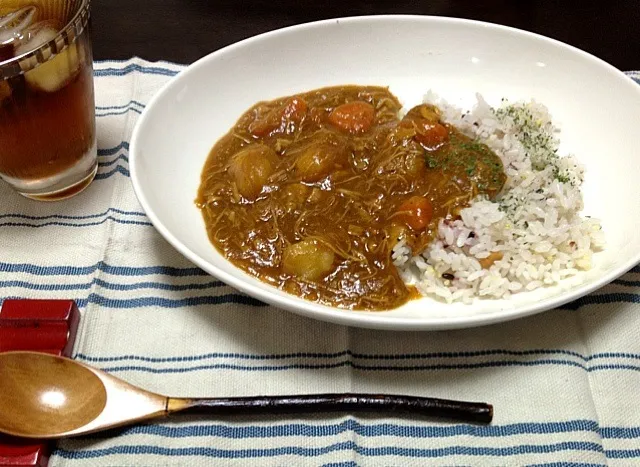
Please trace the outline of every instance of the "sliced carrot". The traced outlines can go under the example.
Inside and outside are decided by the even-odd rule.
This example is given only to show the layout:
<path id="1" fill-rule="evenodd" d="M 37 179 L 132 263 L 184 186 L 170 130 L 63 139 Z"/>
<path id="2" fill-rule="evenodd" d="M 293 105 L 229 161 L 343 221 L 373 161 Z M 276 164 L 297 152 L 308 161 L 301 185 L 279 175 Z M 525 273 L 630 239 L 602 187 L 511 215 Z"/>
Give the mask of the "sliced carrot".
<path id="1" fill-rule="evenodd" d="M 288 132 L 294 129 L 296 125 L 302 121 L 306 114 L 308 106 L 306 102 L 301 97 L 291 97 L 284 104 L 268 112 L 264 118 L 254 121 L 249 127 L 249 131 L 255 136 L 260 137 L 264 137 L 269 135 L 276 131 L 281 132 Z"/>
<path id="2" fill-rule="evenodd" d="M 421 196 L 413 196 L 402 203 L 399 207 L 396 214 L 396 218 L 407 224 L 412 229 L 416 231 L 422 231 L 427 227 L 433 216 L 433 206 L 430 200 Z"/>
<path id="3" fill-rule="evenodd" d="M 288 99 L 284 106 L 283 112 L 283 116 L 288 120 L 292 121 L 296 123 L 300 123 L 305 116 L 308 108 L 308 106 L 305 100 L 299 97 L 293 97 Z"/>
<path id="4" fill-rule="evenodd" d="M 329 116 L 329 121 L 341 130 L 354 134 L 363 133 L 367 132 L 371 127 L 373 123 L 375 115 L 375 111 L 372 105 L 363 101 L 355 101 L 340 105 L 333 110 Z"/>
<path id="5" fill-rule="evenodd" d="M 269 112 L 263 119 L 256 120 L 249 125 L 248 129 L 252 135 L 259 137 L 263 137 L 268 135 L 278 127 L 281 121 L 275 117 L 272 112 Z"/>
<path id="6" fill-rule="evenodd" d="M 446 127 L 439 123 L 434 123 L 421 119 L 419 120 L 415 120 L 415 124 L 416 132 L 415 139 L 429 150 L 434 150 L 441 146 L 449 139 L 449 134 Z"/>

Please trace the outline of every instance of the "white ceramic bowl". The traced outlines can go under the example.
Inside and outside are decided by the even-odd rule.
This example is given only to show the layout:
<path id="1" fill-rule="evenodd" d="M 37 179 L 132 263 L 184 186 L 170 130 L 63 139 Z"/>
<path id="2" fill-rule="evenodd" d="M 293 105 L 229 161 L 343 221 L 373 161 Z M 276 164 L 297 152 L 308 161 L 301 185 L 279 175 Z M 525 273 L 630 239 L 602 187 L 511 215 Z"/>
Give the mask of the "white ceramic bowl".
<path id="1" fill-rule="evenodd" d="M 379 16 L 330 20 L 283 29 L 245 40 L 204 57 L 179 74 L 152 99 L 137 123 L 131 143 L 130 164 L 133 187 L 144 209 L 159 232 L 188 259 L 219 279 L 260 300 L 308 317 L 355 326 L 403 330 L 420 330 L 468 327 L 513 319 L 556 307 L 597 289 L 639 263 L 640 259 L 640 87 L 613 67 L 588 54 L 554 40 L 510 28 L 459 19 L 403 16 Z M 230 129 L 240 115 L 254 103 L 319 87 L 338 84 L 386 85 L 408 106 L 419 102 L 429 87 L 456 104 L 469 105 L 478 90 L 496 104 L 501 97 L 535 99 L 547 105 L 563 131 L 561 149 L 573 151 L 586 167 L 585 214 L 601 218 L 607 241 L 607 250 L 595 255 L 595 268 L 556 287 L 516 295 L 510 300 L 482 300 L 473 305 L 439 303 L 425 298 L 388 312 L 352 312 L 314 304 L 279 291 L 252 278 L 226 261 L 209 242 L 200 212 L 194 204 L 203 165 L 213 143 Z"/>

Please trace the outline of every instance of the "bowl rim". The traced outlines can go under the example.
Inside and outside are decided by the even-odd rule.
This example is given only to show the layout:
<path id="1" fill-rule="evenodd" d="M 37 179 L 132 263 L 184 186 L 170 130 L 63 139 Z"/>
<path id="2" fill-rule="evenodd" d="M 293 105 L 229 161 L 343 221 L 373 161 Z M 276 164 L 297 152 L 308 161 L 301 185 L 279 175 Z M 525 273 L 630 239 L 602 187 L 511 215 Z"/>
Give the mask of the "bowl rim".
<path id="1" fill-rule="evenodd" d="M 327 322 L 356 327 L 400 331 L 428 331 L 469 328 L 504 322 L 537 314 L 563 305 L 593 292 L 629 271 L 640 262 L 640 251 L 629 257 L 619 266 L 589 282 L 579 284 L 566 292 L 506 310 L 498 310 L 471 315 L 425 318 L 387 316 L 388 312 L 352 311 L 317 304 L 294 296 L 284 297 L 253 286 L 209 263 L 189 248 L 166 227 L 153 209 L 142 187 L 136 156 L 142 132 L 149 115 L 165 94 L 181 80 L 203 67 L 220 55 L 225 54 L 272 36 L 286 34 L 311 28 L 322 28 L 329 24 L 389 21 L 413 21 L 472 26 L 506 32 L 530 39 L 542 41 L 571 53 L 577 54 L 636 86 L 640 98 L 640 86 L 617 68 L 596 56 L 564 42 L 525 30 L 493 23 L 475 20 L 442 16 L 416 15 L 369 15 L 334 18 L 302 23 L 269 31 L 250 37 L 209 53 L 187 66 L 166 82 L 150 99 L 136 123 L 130 140 L 129 157 L 130 174 L 134 192 L 141 206 L 153 225 L 172 247 L 200 268 L 230 286 L 263 302 L 299 315 Z"/>

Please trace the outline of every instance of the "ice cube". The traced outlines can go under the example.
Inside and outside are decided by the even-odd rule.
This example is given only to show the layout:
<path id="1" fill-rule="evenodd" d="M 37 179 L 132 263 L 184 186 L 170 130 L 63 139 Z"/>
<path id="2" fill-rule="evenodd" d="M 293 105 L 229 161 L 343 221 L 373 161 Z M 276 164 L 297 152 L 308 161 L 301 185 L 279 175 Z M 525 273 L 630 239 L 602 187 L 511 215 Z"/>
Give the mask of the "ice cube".
<path id="1" fill-rule="evenodd" d="M 15 43 L 14 50 L 15 55 L 21 55 L 36 49 L 41 45 L 52 40 L 57 36 L 58 32 L 52 22 L 48 21 L 43 21 L 34 24 L 22 31 L 20 40 Z"/>
<path id="2" fill-rule="evenodd" d="M 8 44 L 21 41 L 23 37 L 24 32 L 31 24 L 37 11 L 37 8 L 33 6 L 27 6 L 1 17 L 0 18 L 0 44 Z"/>
<path id="3" fill-rule="evenodd" d="M 28 85 L 41 91 L 50 92 L 54 92 L 65 86 L 75 75 L 79 67 L 78 53 L 76 44 L 74 42 L 66 49 L 48 61 L 25 73 L 25 79 Z"/>
<path id="4" fill-rule="evenodd" d="M 25 79 L 29 86 L 40 91 L 49 92 L 54 92 L 62 88 L 75 74 L 79 66 L 79 59 L 76 43 L 73 43 L 63 51 L 47 61 L 26 72 Z M 54 28 L 50 22 L 40 22 L 32 26 L 25 31 L 25 38 L 15 50 L 16 56 L 29 51 L 56 38 L 58 31 Z M 50 49 L 42 53 L 45 59 L 49 58 L 50 54 Z"/>

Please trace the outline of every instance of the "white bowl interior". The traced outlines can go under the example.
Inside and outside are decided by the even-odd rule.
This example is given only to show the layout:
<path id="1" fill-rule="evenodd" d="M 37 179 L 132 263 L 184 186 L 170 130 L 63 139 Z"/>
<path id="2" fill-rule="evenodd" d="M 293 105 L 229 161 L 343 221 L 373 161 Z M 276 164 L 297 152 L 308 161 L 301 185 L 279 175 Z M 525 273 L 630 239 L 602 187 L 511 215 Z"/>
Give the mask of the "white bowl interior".
<path id="1" fill-rule="evenodd" d="M 640 158 L 640 88 L 616 69 L 581 51 L 543 37 L 503 27 L 464 20 L 423 17 L 370 17 L 324 21 L 277 31 L 244 41 L 209 55 L 188 68 L 156 95 L 141 117 L 132 138 L 130 162 L 134 189 L 152 222 L 172 245 L 201 267 L 231 285 L 269 303 L 316 318 L 352 325 L 392 329 L 438 329 L 478 325 L 505 320 L 554 307 L 591 291 L 633 267 L 640 259 L 640 199 L 638 187 Z M 497 104 L 500 98 L 537 100 L 547 105 L 562 130 L 562 150 L 573 152 L 586 167 L 585 213 L 601 219 L 607 240 L 607 250 L 596 254 L 594 269 L 556 287 L 517 295 L 509 300 L 485 300 L 471 306 L 459 304 L 447 305 L 428 299 L 414 301 L 394 311 L 379 313 L 351 312 L 313 304 L 280 292 L 244 274 L 221 257 L 208 241 L 201 214 L 194 204 L 203 165 L 214 142 L 229 130 L 238 117 L 254 103 L 319 87 L 342 84 L 388 85 L 407 107 L 419 102 L 429 88 L 456 104 L 471 105 L 475 92 L 482 92 L 489 101 Z"/>

